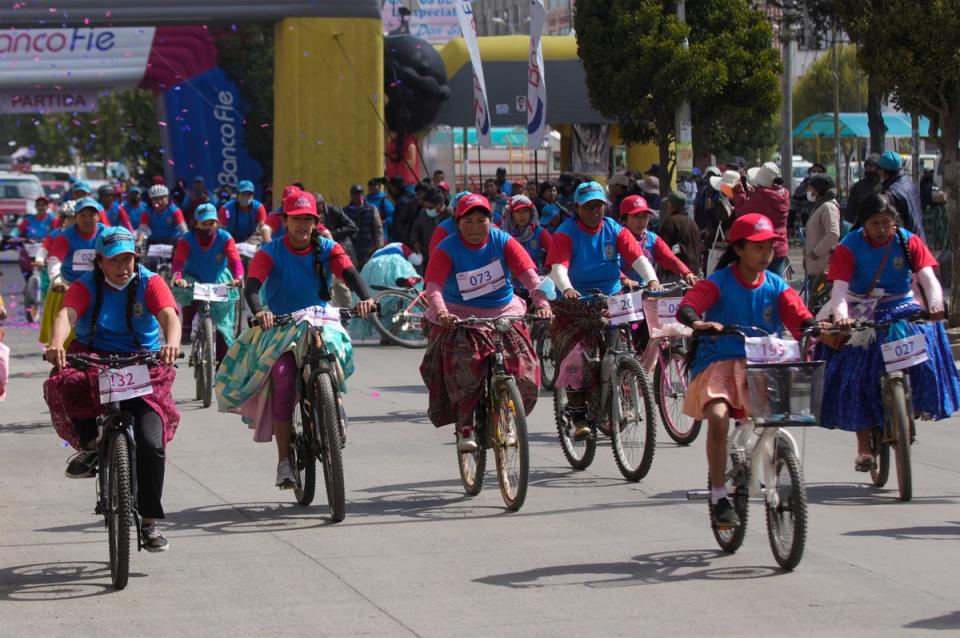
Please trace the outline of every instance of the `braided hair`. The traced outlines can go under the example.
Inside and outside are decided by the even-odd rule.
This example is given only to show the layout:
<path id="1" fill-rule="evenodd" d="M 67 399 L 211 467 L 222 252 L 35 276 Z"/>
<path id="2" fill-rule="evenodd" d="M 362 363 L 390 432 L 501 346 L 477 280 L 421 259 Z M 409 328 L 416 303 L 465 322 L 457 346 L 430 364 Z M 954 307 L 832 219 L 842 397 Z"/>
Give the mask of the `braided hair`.
<path id="1" fill-rule="evenodd" d="M 325 301 L 329 301 L 331 297 L 328 283 L 322 259 L 323 249 L 320 233 L 315 228 L 311 233 L 311 243 L 313 248 L 314 264 L 314 271 L 317 277 L 319 284 L 318 294 L 321 300 Z"/>
<path id="2" fill-rule="evenodd" d="M 127 296 L 125 309 L 126 325 L 137 351 L 142 348 L 133 327 L 133 312 L 136 301 L 138 289 L 141 283 L 141 278 L 139 272 L 139 258 L 135 258 L 134 264 L 135 270 L 133 277 L 127 286 Z M 94 260 L 95 298 L 91 318 L 91 328 L 90 347 L 94 345 L 99 315 L 101 310 L 104 296 L 105 276 L 98 260 Z"/>

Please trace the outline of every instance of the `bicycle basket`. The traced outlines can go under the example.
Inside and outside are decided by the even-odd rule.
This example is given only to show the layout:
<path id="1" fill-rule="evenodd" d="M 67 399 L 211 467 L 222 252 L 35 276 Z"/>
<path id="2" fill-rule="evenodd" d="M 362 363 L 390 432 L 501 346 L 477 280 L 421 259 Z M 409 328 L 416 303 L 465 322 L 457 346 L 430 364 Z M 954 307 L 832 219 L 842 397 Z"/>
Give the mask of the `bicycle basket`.
<path id="1" fill-rule="evenodd" d="M 645 294 L 642 299 L 644 317 L 650 330 L 661 330 L 665 324 L 674 323 L 679 323 L 675 318 L 675 312 L 671 313 L 660 314 L 661 309 L 660 302 L 664 302 L 672 307 L 679 304 L 682 297 L 678 296 L 666 296 L 652 295 L 648 296 Z"/>
<path id="2" fill-rule="evenodd" d="M 748 365 L 746 370 L 750 401 L 753 417 L 758 424 L 766 423 L 783 426 L 815 426 L 819 421 L 823 391 L 824 361 L 754 365 Z"/>

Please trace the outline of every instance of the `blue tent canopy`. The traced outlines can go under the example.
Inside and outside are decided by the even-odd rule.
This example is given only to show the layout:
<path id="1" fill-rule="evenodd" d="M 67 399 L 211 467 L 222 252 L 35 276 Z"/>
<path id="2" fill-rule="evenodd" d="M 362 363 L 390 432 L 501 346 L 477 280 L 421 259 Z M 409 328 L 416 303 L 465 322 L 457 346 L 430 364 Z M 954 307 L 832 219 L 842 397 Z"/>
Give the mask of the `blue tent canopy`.
<path id="1" fill-rule="evenodd" d="M 493 146 L 506 146 L 521 147 L 525 145 L 527 140 L 527 132 L 525 127 L 491 127 L 491 140 Z M 477 145 L 476 130 L 473 126 L 468 129 L 468 144 L 471 146 Z M 454 144 L 463 144 L 463 135 L 462 128 L 453 128 Z"/>
<path id="2" fill-rule="evenodd" d="M 815 114 L 808 117 L 795 127 L 793 134 L 794 138 L 804 139 L 819 137 L 825 137 L 832 138 L 834 134 L 833 112 Z M 870 138 L 867 113 L 839 113 L 839 128 L 841 137 Z M 911 137 L 912 133 L 910 115 L 896 112 L 882 113 L 887 128 L 886 137 Z M 919 137 L 929 137 L 929 119 L 922 116 L 919 119 Z"/>

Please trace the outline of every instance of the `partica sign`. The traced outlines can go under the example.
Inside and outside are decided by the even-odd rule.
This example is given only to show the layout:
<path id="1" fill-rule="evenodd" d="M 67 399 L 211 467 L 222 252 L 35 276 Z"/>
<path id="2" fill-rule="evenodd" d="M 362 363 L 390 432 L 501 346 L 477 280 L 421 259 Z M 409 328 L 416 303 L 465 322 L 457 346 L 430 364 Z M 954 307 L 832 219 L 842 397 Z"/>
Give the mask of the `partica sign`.
<path id="1" fill-rule="evenodd" d="M 38 89 L 7 92 L 0 92 L 0 113 L 36 113 L 59 112 L 88 112 L 97 110 L 98 95 L 96 91 L 83 90 L 63 91 Z"/>

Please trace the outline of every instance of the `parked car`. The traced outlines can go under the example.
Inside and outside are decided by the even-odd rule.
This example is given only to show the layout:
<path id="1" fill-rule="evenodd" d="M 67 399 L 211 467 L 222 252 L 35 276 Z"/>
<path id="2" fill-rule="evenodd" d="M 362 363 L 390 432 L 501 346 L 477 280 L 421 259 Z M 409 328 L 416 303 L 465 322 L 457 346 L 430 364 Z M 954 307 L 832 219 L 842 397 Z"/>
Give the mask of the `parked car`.
<path id="1" fill-rule="evenodd" d="M 5 234 L 13 229 L 24 215 L 35 212 L 35 200 L 44 193 L 40 180 L 35 175 L 20 173 L 5 172 L 0 174 L 0 217 Z"/>
<path id="2" fill-rule="evenodd" d="M 56 168 L 34 167 L 30 172 L 38 178 L 47 196 L 53 198 L 55 197 L 60 198 L 69 187 L 70 172 Z"/>

